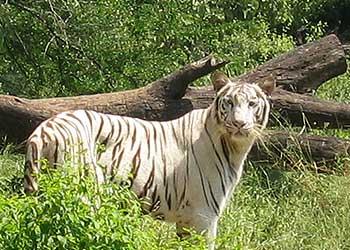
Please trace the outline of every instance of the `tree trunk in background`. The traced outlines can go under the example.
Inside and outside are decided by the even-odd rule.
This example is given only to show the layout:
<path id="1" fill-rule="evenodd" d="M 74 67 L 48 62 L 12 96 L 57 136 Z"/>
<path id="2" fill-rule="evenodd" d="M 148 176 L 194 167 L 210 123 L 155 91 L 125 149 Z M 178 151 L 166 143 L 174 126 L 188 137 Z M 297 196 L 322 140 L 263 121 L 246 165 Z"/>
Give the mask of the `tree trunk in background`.
<path id="1" fill-rule="evenodd" d="M 182 115 L 193 109 L 191 103 L 187 100 L 180 99 L 186 91 L 188 84 L 201 77 L 204 76 L 228 63 L 226 62 L 216 62 L 212 55 L 195 62 L 187 65 L 175 72 L 142 88 L 132 90 L 113 93 L 58 98 L 40 99 L 32 100 L 10 96 L 0 95 L 0 134 L 6 135 L 8 140 L 17 143 L 24 141 L 41 122 L 60 112 L 76 109 L 88 109 L 106 113 L 123 115 L 141 118 L 148 120 L 168 120 Z"/>
<path id="2" fill-rule="evenodd" d="M 340 41 L 335 35 L 330 35 L 313 42 L 300 46 L 293 50 L 269 61 L 263 64 L 252 71 L 237 78 L 244 81 L 253 82 L 257 79 L 268 76 L 270 74 L 276 75 L 277 80 L 277 84 L 287 90 L 300 93 L 309 93 L 315 90 L 323 83 L 341 74 L 345 73 L 347 69 L 345 53 Z"/>

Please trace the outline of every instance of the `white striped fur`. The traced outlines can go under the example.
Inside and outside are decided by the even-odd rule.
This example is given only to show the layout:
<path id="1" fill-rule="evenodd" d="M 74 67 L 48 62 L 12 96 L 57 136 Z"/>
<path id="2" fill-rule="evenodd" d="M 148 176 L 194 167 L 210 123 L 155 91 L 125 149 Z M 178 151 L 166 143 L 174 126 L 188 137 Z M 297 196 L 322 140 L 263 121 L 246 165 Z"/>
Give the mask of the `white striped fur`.
<path id="1" fill-rule="evenodd" d="M 50 165 L 61 164 L 68 153 L 74 162 L 82 162 L 93 169 L 98 183 L 129 178 L 131 172 L 131 189 L 141 198 L 149 202 L 146 208 L 156 217 L 161 217 L 166 221 L 176 223 L 179 235 L 184 233 L 183 228 L 193 228 L 198 232 L 206 231 L 209 239 L 215 239 L 218 220 L 241 176 L 244 161 L 256 137 L 266 125 L 270 108 L 265 92 L 271 92 L 273 87 L 270 81 L 259 86 L 247 83 L 234 83 L 221 73 L 216 73 L 211 77 L 218 95 L 209 108 L 192 111 L 177 119 L 166 122 L 152 122 L 133 118 L 103 114 L 92 111 L 80 110 L 61 113 L 43 122 L 30 136 L 27 143 L 26 168 L 24 181 L 25 191 L 30 192 L 38 191 L 38 184 L 35 175 L 40 171 L 40 159 L 47 158 Z M 214 249 L 214 243 L 211 242 L 209 248 Z M 101 144 L 105 150 L 97 150 Z"/>

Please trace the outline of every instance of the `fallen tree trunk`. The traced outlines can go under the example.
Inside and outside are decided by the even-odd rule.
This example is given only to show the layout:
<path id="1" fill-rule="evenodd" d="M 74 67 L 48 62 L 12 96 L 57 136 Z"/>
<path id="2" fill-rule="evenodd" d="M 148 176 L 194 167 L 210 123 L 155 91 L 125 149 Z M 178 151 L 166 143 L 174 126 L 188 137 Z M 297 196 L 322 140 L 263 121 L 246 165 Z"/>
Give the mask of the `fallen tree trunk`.
<path id="1" fill-rule="evenodd" d="M 8 140 L 14 142 L 19 143 L 25 140 L 36 127 L 43 121 L 58 113 L 69 110 L 80 109 L 88 109 L 106 113 L 123 115 L 141 118 L 149 120 L 168 120 L 182 115 L 193 109 L 192 104 L 187 100 L 180 99 L 185 93 L 189 83 L 227 64 L 227 62 L 216 62 L 212 55 L 195 62 L 187 65 L 175 72 L 142 88 L 127 91 L 112 93 L 70 97 L 31 100 L 17 97 L 0 95 L 0 135 L 6 135 Z"/>
<path id="2" fill-rule="evenodd" d="M 31 100 L 10 96 L 0 96 L 0 134 L 7 135 L 9 140 L 19 142 L 24 141 L 39 123 L 55 114 L 66 110 L 77 109 L 89 109 L 107 113 L 132 116 L 149 120 L 167 120 L 176 118 L 193 109 L 207 107 L 213 98 L 213 93 L 207 88 L 187 91 L 185 98 L 180 99 L 185 93 L 189 83 L 223 66 L 227 62 L 217 62 L 210 56 L 186 66 L 170 75 L 139 89 L 114 93 L 72 97 Z M 311 88 L 315 89 L 326 80 L 346 71 L 346 64 L 344 52 L 336 36 L 331 35 L 312 43 L 301 46 L 290 52 L 267 62 L 251 72 L 236 78 L 242 81 L 256 82 L 271 74 L 275 75 L 279 86 L 296 89 L 300 91 L 305 91 Z M 300 107 L 296 112 L 300 112 Z"/>
<path id="3" fill-rule="evenodd" d="M 271 99 L 277 117 L 270 120 L 275 123 L 290 124 L 293 126 L 303 126 L 315 128 L 340 128 L 345 129 L 350 128 L 350 105 L 348 104 L 331 101 L 322 100 L 312 96 L 298 94 L 283 90 L 279 90 L 274 93 Z"/>
<path id="4" fill-rule="evenodd" d="M 339 167 L 339 161 L 342 157 L 350 155 L 350 140 L 345 140 L 334 137 L 327 136 L 305 135 L 306 134 L 299 135 L 295 133 L 268 131 L 260 142 L 258 141 L 253 147 L 249 155 L 249 160 L 266 162 L 272 164 L 278 163 L 279 167 L 284 165 L 287 169 L 305 167 L 306 163 L 313 163 L 313 165 L 308 164 L 309 167 L 312 166 L 314 171 L 326 173 L 339 173 L 349 169 L 348 163 L 345 161 L 343 165 Z"/>

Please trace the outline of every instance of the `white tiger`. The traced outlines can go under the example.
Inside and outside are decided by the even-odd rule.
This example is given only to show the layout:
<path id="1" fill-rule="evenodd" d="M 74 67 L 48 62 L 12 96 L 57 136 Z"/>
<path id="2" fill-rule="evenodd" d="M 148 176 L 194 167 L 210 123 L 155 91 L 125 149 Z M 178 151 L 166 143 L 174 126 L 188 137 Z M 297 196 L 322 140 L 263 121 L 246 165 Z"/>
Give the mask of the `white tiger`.
<path id="1" fill-rule="evenodd" d="M 213 103 L 206 109 L 194 110 L 179 118 L 168 122 L 152 122 L 133 118 L 103 114 L 92 111 L 81 110 L 64 112 L 45 121 L 32 133 L 27 142 L 26 166 L 24 184 L 26 192 L 38 191 L 37 175 L 40 169 L 40 159 L 46 158 L 52 166 L 63 162 L 66 154 L 75 155 L 79 152 L 85 152 L 76 159 L 90 167 L 94 172 L 98 183 L 131 177 L 131 189 L 141 198 L 150 202 L 147 208 L 155 217 L 161 217 L 166 221 L 176 223 L 178 233 L 183 234 L 185 228 L 192 228 L 199 232 L 205 231 L 210 242 L 209 248 L 214 249 L 214 238 L 216 237 L 218 220 L 242 174 L 243 163 L 256 137 L 267 124 L 270 108 L 267 96 L 274 90 L 274 79 L 268 79 L 259 84 L 233 82 L 223 73 L 217 72 L 212 75 L 212 81 L 217 94 Z M 98 145 L 103 145 L 104 150 L 98 150 Z"/>

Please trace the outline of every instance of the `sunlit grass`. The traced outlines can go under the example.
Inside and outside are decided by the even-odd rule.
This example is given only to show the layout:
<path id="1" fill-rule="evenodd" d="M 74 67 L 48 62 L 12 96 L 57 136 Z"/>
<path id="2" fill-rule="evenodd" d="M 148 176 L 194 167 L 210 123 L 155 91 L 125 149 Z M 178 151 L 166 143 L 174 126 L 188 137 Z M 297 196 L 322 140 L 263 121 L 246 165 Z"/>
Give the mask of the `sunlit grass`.
<path id="1" fill-rule="evenodd" d="M 250 166 L 235 194 L 231 204 L 227 210 L 221 224 L 220 230 L 223 249 L 230 249 L 230 246 L 239 246 L 243 249 L 344 249 L 350 245 L 350 218 L 348 214 L 350 207 L 350 195 L 348 191 L 350 187 L 350 179 L 346 176 L 317 175 L 310 172 L 291 172 L 265 169 L 262 167 Z"/>
<path id="2" fill-rule="evenodd" d="M 317 91 L 317 96 L 323 99 L 336 101 L 344 103 L 350 103 L 350 73 L 349 71 L 344 74 L 335 78 L 332 79 L 321 85 L 319 89 Z"/>

